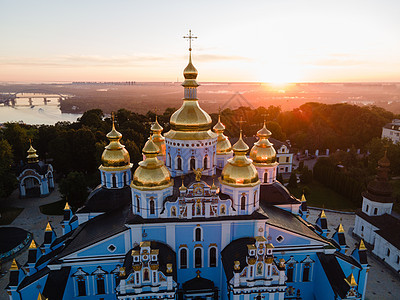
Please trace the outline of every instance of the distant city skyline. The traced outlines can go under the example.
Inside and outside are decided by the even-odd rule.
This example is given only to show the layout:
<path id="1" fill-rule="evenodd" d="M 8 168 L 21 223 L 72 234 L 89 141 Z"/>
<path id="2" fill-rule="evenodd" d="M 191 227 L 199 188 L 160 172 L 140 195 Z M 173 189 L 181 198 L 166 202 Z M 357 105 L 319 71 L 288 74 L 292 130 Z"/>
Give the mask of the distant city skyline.
<path id="1" fill-rule="evenodd" d="M 193 62 L 199 72 L 198 81 L 247 81 L 280 83 L 291 82 L 400 81 L 400 21 L 398 17 L 400 2 L 393 0 L 318 1 L 314 0 L 291 1 L 287 0 L 275 1 L 270 0 L 245 2 L 241 1 L 142 1 L 114 0 L 80 1 L 76 0 L 62 1 L 13 1 L 1 0 L 0 8 L 3 13 L 0 19 L 0 82 L 118 81 L 181 81 L 183 69 L 187 63 L 188 43 L 183 38 L 190 28 L 198 39 L 193 42 Z"/>

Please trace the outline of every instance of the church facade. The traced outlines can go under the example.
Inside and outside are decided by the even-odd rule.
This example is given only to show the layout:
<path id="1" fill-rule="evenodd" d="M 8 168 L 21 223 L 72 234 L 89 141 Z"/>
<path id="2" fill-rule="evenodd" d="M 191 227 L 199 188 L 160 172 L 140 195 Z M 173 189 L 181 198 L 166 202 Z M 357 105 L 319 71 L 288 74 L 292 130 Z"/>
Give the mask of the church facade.
<path id="1" fill-rule="evenodd" d="M 162 136 L 163 129 L 157 121 L 152 126 L 152 134 L 143 149 L 143 160 L 132 174 L 129 154 L 120 141 L 121 135 L 114 127 L 107 136 L 110 142 L 102 154 L 101 185 L 91 193 L 85 205 L 73 214 L 67 204 L 62 224 L 63 235 L 57 236 L 49 223 L 45 230 L 44 243 L 39 246 L 32 240 L 26 264 L 21 265 L 14 261 L 10 271 L 10 280 L 7 290 L 11 300 L 32 299 L 121 299 L 128 300 L 151 299 L 232 299 L 236 300 L 265 299 L 271 300 L 296 299 L 364 299 L 369 266 L 365 259 L 365 248 L 357 247 L 350 253 L 345 253 L 346 245 L 343 232 L 338 228 L 331 239 L 327 238 L 326 216 L 322 213 L 315 226 L 307 221 L 308 212 L 305 199 L 296 199 L 276 179 L 278 164 L 273 146 L 269 139 L 271 132 L 264 126 L 257 132 L 258 140 L 250 150 L 241 135 L 233 147 L 224 133 L 225 127 L 219 119 L 212 131 L 212 119 L 199 105 L 197 97 L 197 71 L 192 63 L 190 51 L 189 62 L 184 71 L 184 97 L 182 106 L 170 118 L 171 130 Z"/>

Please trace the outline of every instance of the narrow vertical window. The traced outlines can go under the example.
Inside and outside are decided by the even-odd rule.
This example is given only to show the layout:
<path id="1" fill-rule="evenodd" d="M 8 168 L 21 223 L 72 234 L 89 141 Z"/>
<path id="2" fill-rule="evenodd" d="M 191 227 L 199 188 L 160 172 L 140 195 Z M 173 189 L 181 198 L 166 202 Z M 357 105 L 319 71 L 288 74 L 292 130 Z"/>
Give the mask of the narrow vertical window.
<path id="1" fill-rule="evenodd" d="M 255 191 L 254 194 L 254 201 L 253 206 L 256 207 L 257 191 Z"/>
<path id="2" fill-rule="evenodd" d="M 216 247 L 215 249 L 214 247 L 210 249 L 210 267 L 216 267 L 217 265 L 217 255 L 216 250 L 217 252 Z"/>
<path id="3" fill-rule="evenodd" d="M 114 173 L 112 176 L 112 187 L 115 188 L 116 188 L 116 177 Z"/>
<path id="4" fill-rule="evenodd" d="M 143 273 L 143 281 L 150 281 L 149 270 L 148 268 L 144 268 Z"/>
<path id="5" fill-rule="evenodd" d="M 140 197 L 136 195 L 136 200 L 137 212 L 140 212 Z"/>
<path id="6" fill-rule="evenodd" d="M 195 268 L 201 268 L 202 266 L 202 249 L 200 248 L 196 248 L 195 251 Z"/>
<path id="7" fill-rule="evenodd" d="M 378 211 L 378 209 L 376 207 L 374 210 L 374 215 L 377 215 Z"/>
<path id="8" fill-rule="evenodd" d="M 201 241 L 201 228 L 196 228 L 195 231 L 195 241 Z"/>
<path id="9" fill-rule="evenodd" d="M 168 155 L 167 166 L 169 166 L 170 168 L 171 164 L 171 156 L 169 152 Z"/>
<path id="10" fill-rule="evenodd" d="M 305 266 L 303 270 L 303 281 L 307 281 L 311 280 L 309 278 L 310 272 L 310 268 L 309 266 Z"/>
<path id="11" fill-rule="evenodd" d="M 150 201 L 150 213 L 151 215 L 155 214 L 155 202 L 153 198 L 151 196 Z"/>
<path id="12" fill-rule="evenodd" d="M 180 254 L 180 268 L 182 269 L 186 269 L 188 267 L 187 264 L 187 250 L 185 249 L 181 249 Z"/>
<path id="13" fill-rule="evenodd" d="M 204 166 L 203 167 L 205 171 L 208 167 L 208 158 L 206 155 L 204 158 Z"/>
<path id="14" fill-rule="evenodd" d="M 265 172 L 264 175 L 264 183 L 268 183 L 268 172 Z"/>
<path id="15" fill-rule="evenodd" d="M 241 210 L 245 210 L 246 203 L 246 199 L 245 195 L 242 195 L 241 198 Z"/>
<path id="16" fill-rule="evenodd" d="M 125 171 L 123 175 L 123 180 L 124 186 L 127 185 L 127 174 Z"/>
<path id="17" fill-rule="evenodd" d="M 193 156 L 190 160 L 190 170 L 196 169 L 196 166 L 195 159 Z"/>
<path id="18" fill-rule="evenodd" d="M 78 283 L 78 296 L 86 296 L 86 285 L 84 280 L 79 280 Z"/>
<path id="19" fill-rule="evenodd" d="M 287 282 L 293 282 L 293 273 L 294 269 L 292 268 L 288 268 L 287 271 Z"/>
<path id="20" fill-rule="evenodd" d="M 177 159 L 177 170 L 182 170 L 182 159 L 183 158 L 179 157 Z"/>
<path id="21" fill-rule="evenodd" d="M 104 279 L 102 278 L 97 278 L 96 282 L 97 286 L 97 294 L 105 294 L 105 286 Z"/>

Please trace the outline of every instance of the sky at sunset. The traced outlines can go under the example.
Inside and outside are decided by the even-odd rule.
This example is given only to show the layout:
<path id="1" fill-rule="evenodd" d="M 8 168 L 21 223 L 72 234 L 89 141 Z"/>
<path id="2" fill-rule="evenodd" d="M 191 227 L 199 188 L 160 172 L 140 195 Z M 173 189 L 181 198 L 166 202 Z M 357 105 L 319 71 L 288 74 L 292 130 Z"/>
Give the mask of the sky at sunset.
<path id="1" fill-rule="evenodd" d="M 249 81 L 272 82 L 343 81 L 400 81 L 400 0 L 343 0 L 330 1 L 320 0 L 202 1 L 67 0 L 0 0 L 0 81 L 9 82 L 75 81 L 182 81 L 182 71 L 187 62 L 188 42 L 182 38 L 190 28 L 198 39 L 193 42 L 193 61 L 199 72 L 198 81 Z"/>

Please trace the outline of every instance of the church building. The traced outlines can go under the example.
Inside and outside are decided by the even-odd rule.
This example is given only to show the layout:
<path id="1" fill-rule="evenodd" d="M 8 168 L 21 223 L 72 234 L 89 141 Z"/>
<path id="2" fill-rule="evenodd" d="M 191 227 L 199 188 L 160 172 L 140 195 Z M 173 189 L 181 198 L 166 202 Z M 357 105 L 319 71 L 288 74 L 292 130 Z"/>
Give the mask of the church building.
<path id="1" fill-rule="evenodd" d="M 325 231 L 308 222 L 306 201 L 297 199 L 276 179 L 278 164 L 273 146 L 269 139 L 271 132 L 264 126 L 257 132 L 258 140 L 251 148 L 243 141 L 242 133 L 233 147 L 224 133 L 225 126 L 219 121 L 213 127 L 211 116 L 200 107 L 197 95 L 197 71 L 192 62 L 190 47 L 188 66 L 184 70 L 184 96 L 182 105 L 170 118 L 170 130 L 162 135 L 163 129 L 156 119 L 151 134 L 143 149 L 143 160 L 132 174 L 129 154 L 120 141 L 121 137 L 114 124 L 107 137 L 110 142 L 103 152 L 100 169 L 101 183 L 89 196 L 86 204 L 73 214 L 67 204 L 62 225 L 63 233 L 58 237 L 50 224 L 45 228 L 43 245 L 31 244 L 26 264 L 22 265 L 14 261 L 10 271 L 10 281 L 7 287 L 10 300 L 43 299 L 121 300 L 168 299 L 208 300 L 215 299 L 247 300 L 320 299 L 364 299 L 369 266 L 365 259 L 365 249 L 361 247 L 345 252 L 345 239 L 339 232 L 328 240 Z"/>

